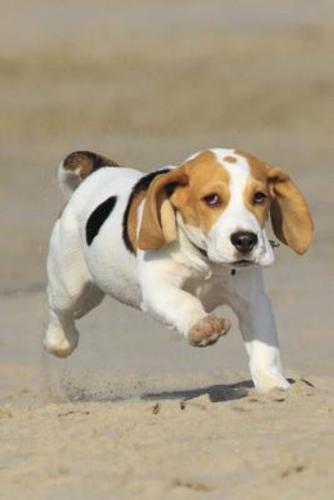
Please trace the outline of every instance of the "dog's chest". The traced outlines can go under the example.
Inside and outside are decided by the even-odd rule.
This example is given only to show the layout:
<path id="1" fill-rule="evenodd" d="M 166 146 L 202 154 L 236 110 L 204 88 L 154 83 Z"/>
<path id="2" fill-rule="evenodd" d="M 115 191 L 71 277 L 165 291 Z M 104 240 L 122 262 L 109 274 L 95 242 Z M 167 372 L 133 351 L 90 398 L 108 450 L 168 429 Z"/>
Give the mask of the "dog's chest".
<path id="1" fill-rule="evenodd" d="M 208 312 L 227 302 L 230 296 L 234 292 L 233 277 L 230 270 L 222 268 L 223 269 L 215 270 L 205 275 L 193 276 L 187 280 L 184 286 L 184 290 L 199 298 Z"/>

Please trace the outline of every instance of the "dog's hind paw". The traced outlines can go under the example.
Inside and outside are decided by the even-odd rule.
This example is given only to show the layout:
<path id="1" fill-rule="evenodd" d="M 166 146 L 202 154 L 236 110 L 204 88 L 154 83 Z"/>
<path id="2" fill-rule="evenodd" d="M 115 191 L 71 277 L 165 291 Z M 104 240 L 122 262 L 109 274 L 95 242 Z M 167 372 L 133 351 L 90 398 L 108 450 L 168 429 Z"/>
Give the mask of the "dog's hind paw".
<path id="1" fill-rule="evenodd" d="M 55 325 L 51 322 L 47 330 L 43 340 L 43 344 L 46 351 L 51 354 L 59 358 L 65 358 L 69 356 L 77 346 L 79 338 L 78 332 L 74 326 L 65 333 L 63 329 L 59 325 Z"/>
<path id="2" fill-rule="evenodd" d="M 192 327 L 189 331 L 187 335 L 188 342 L 195 347 L 204 347 L 212 345 L 218 341 L 220 337 L 224 335 L 230 330 L 231 324 L 229 320 L 224 318 L 219 318 L 214 315 L 208 315 L 201 320 Z"/>

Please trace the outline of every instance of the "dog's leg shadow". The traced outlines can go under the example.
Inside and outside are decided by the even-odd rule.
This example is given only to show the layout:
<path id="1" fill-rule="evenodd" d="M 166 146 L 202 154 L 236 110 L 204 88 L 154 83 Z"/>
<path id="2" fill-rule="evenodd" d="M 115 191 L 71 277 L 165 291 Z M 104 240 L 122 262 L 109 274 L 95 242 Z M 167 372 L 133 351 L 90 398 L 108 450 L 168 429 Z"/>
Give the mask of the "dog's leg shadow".
<path id="1" fill-rule="evenodd" d="M 252 381 L 248 380 L 232 384 L 220 384 L 198 388 L 174 391 L 148 392 L 142 394 L 140 399 L 147 401 L 178 400 L 185 401 L 189 401 L 202 396 L 207 396 L 210 402 L 214 403 L 235 400 L 241 399 L 247 397 L 250 390 L 254 388 Z"/>

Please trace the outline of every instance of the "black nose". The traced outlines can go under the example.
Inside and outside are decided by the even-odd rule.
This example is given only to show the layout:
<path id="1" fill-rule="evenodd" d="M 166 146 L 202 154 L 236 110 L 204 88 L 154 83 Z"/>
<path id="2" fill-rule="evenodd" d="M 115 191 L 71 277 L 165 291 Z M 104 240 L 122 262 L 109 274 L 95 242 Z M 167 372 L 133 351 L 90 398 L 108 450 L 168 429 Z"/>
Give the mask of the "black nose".
<path id="1" fill-rule="evenodd" d="M 232 243 L 237 249 L 240 253 L 245 254 L 250 252 L 257 243 L 258 239 L 256 234 L 251 232 L 246 232 L 238 231 L 240 232 L 233 233 L 230 238 Z"/>

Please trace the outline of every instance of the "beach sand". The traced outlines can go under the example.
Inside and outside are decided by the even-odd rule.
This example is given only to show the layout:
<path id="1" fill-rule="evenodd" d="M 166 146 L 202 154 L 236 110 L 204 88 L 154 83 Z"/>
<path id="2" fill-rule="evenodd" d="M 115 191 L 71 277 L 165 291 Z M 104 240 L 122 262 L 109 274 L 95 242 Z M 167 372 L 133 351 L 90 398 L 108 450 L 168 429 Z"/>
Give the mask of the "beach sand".
<path id="1" fill-rule="evenodd" d="M 331 1 L 308 2 L 240 1 L 108 1 L 60 3 L 16 0 L 2 5 L 2 28 L 0 32 L 0 236 L 0 482 L 2 499 L 200 499 L 330 499 L 334 488 L 333 243 L 333 83 L 334 7 Z M 276 314 L 285 371 L 293 383 L 289 391 L 258 395 L 250 383 L 246 357 L 234 316 L 226 310 L 233 323 L 232 331 L 214 347 L 198 351 L 144 314 L 108 300 L 79 323 L 81 337 L 78 349 L 66 361 L 53 358 L 42 351 L 41 340 L 47 320 L 45 264 L 49 234 L 63 203 L 55 178 L 55 168 L 68 152 L 82 148 L 100 152 L 124 164 L 148 170 L 158 165 L 180 162 L 191 153 L 208 146 L 238 147 L 287 170 L 308 199 L 316 224 L 316 238 L 308 254 L 299 258 L 282 245 L 277 249 L 276 263 L 264 272 Z"/>

